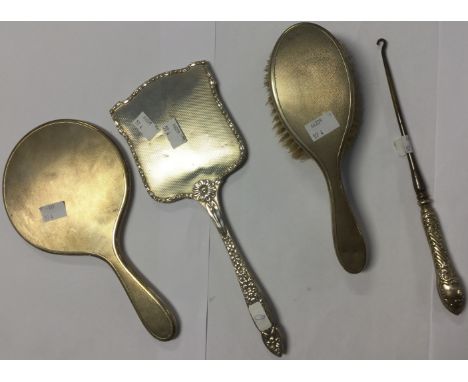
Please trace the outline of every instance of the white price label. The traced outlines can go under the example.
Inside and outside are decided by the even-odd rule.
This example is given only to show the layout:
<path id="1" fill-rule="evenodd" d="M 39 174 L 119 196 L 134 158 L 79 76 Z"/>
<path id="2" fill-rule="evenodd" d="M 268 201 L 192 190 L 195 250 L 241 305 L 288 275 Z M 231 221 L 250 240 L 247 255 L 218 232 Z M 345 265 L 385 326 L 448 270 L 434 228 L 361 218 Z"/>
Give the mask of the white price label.
<path id="1" fill-rule="evenodd" d="M 396 152 L 401 156 L 406 156 L 406 154 L 411 153 L 413 152 L 413 148 L 410 140 L 408 136 L 404 135 L 405 136 L 401 136 L 398 138 L 393 142 Z"/>
<path id="2" fill-rule="evenodd" d="M 54 220 L 67 216 L 65 202 L 63 201 L 59 201 L 61 202 L 58 202 L 46 205 L 39 208 L 40 211 L 44 222 L 48 222 Z"/>
<path id="3" fill-rule="evenodd" d="M 177 148 L 179 146 L 187 142 L 187 139 L 180 126 L 178 122 L 175 118 L 173 118 L 166 122 L 162 125 L 162 129 L 164 133 L 168 139 L 173 149 Z"/>
<path id="4" fill-rule="evenodd" d="M 160 128 L 156 126 L 150 118 L 143 112 L 141 112 L 138 116 L 138 117 L 133 120 L 132 123 L 136 128 L 138 128 L 141 133 L 147 140 L 151 140 L 159 131 L 160 133 Z"/>
<path id="5" fill-rule="evenodd" d="M 248 306 L 249 312 L 253 319 L 255 324 L 260 331 L 264 331 L 270 328 L 272 325 L 261 303 L 257 302 Z"/>
<path id="6" fill-rule="evenodd" d="M 311 121 L 305 125 L 305 128 L 314 142 L 336 129 L 340 127 L 339 123 L 332 112 L 330 111 L 324 113 L 319 117 Z"/>

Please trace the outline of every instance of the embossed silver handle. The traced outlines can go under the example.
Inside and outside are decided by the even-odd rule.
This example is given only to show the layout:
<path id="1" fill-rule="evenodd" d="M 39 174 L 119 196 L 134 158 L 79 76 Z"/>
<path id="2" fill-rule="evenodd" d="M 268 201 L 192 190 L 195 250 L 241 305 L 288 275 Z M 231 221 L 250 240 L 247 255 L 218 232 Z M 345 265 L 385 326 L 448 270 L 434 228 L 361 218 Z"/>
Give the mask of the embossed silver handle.
<path id="1" fill-rule="evenodd" d="M 272 315 L 269 307 L 263 296 L 260 288 L 254 277 L 254 275 L 245 259 L 234 240 L 225 222 L 219 201 L 219 191 L 220 181 L 203 180 L 196 183 L 193 189 L 192 197 L 200 202 L 206 209 L 216 226 L 226 248 L 230 259 L 235 271 L 242 293 L 250 314 L 258 330 L 260 331 L 263 342 L 270 352 L 277 356 L 281 356 L 283 351 L 283 345 L 278 327 L 279 327 Z"/>
<path id="2" fill-rule="evenodd" d="M 451 312 L 458 315 L 464 309 L 465 294 L 460 280 L 449 258 L 445 242 L 437 215 L 431 204 L 424 180 L 414 153 L 411 148 L 406 154 L 410 169 L 413 186 L 421 212 L 422 221 L 432 254 L 437 281 L 437 287 L 440 299 L 445 307 Z M 400 106 L 399 101 L 386 53 L 387 40 L 380 38 L 376 44 L 381 46 L 381 53 L 388 84 L 401 136 L 405 137 L 409 140 L 409 137 Z"/>
<path id="3" fill-rule="evenodd" d="M 419 203 L 421 208 L 421 216 L 426 235 L 432 254 L 436 276 L 437 288 L 441 301 L 448 310 L 455 314 L 459 314 L 463 310 L 465 299 L 465 293 L 459 279 L 454 267 L 450 260 L 444 238 L 436 212 L 429 201 L 427 200 Z"/>

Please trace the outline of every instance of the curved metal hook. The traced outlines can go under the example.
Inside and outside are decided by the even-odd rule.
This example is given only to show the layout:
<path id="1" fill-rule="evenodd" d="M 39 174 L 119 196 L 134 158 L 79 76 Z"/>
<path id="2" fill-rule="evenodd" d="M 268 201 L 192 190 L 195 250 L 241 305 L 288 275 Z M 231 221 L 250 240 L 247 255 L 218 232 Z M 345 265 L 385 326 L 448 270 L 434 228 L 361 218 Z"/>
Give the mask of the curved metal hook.
<path id="1" fill-rule="evenodd" d="M 382 46 L 382 48 L 386 48 L 387 42 L 387 40 L 383 38 L 379 38 L 377 41 L 377 45 Z"/>
<path id="2" fill-rule="evenodd" d="M 400 129 L 401 135 L 405 136 L 407 133 L 406 128 L 404 123 L 400 106 L 398 98 L 390 68 L 388 61 L 386 52 L 386 48 L 388 44 L 386 39 L 382 38 L 378 38 L 376 45 L 381 46 L 381 54 L 385 71 L 390 92 L 394 108 L 398 123 Z M 411 155 L 407 156 L 411 158 Z"/>

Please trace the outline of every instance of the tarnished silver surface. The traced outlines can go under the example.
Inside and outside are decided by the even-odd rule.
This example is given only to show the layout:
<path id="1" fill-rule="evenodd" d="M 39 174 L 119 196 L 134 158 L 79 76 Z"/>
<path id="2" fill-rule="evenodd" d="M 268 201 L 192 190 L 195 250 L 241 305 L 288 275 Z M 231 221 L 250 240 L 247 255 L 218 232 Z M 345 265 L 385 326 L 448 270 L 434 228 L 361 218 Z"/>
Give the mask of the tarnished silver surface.
<path id="1" fill-rule="evenodd" d="M 422 220 L 426 235 L 431 251 L 435 269 L 438 293 L 441 300 L 445 307 L 453 313 L 458 314 L 463 310 L 465 302 L 465 294 L 461 282 L 449 257 L 447 248 L 438 217 L 428 198 L 425 202 L 420 202 Z"/>
<path id="2" fill-rule="evenodd" d="M 119 131 L 127 140 L 137 164 L 145 186 L 152 197 L 158 201 L 167 202 L 192 197 L 192 186 L 202 179 L 216 180 L 221 179 L 238 168 L 246 157 L 246 150 L 244 144 L 222 104 L 216 91 L 216 82 L 206 62 L 201 61 L 192 64 L 185 68 L 168 72 L 155 76 L 140 86 L 125 101 L 117 103 L 110 112 Z M 174 150 L 162 131 L 149 141 L 131 123 L 143 110 L 157 127 L 174 117 L 179 123 L 187 139 L 186 143 Z"/>
<path id="3" fill-rule="evenodd" d="M 299 159 L 313 158 L 319 165 L 326 179 L 329 191 L 332 210 L 332 231 L 337 258 L 345 270 L 351 273 L 358 273 L 362 271 L 367 261 L 367 253 L 364 238 L 348 201 L 348 197 L 342 179 L 342 169 L 343 155 L 355 139 L 358 126 L 355 119 L 356 95 L 354 77 L 342 46 L 329 31 L 318 25 L 310 23 L 298 23 L 285 30 L 276 43 L 267 66 L 265 84 L 269 92 L 269 102 L 273 108 L 275 126 L 282 143 L 288 147 L 293 157 Z M 314 141 L 304 126 L 318 119 L 325 113 L 331 113 L 340 125 Z"/>
<path id="4" fill-rule="evenodd" d="M 117 103 L 110 112 L 119 131 L 126 139 L 134 157 L 144 184 L 151 197 L 160 202 L 171 202 L 184 198 L 190 198 L 196 200 L 206 209 L 216 226 L 227 249 L 246 303 L 249 308 L 255 303 L 260 303 L 263 310 L 262 314 L 253 315 L 250 311 L 253 320 L 261 334 L 263 342 L 274 355 L 281 356 L 283 348 L 277 324 L 248 265 L 234 241 L 223 216 L 222 209 L 218 198 L 220 186 L 225 178 L 242 164 L 246 157 L 246 148 L 236 128 L 224 107 L 217 92 L 216 82 L 207 62 L 201 60 L 181 69 L 160 74 L 147 81 L 132 93 L 125 101 Z M 158 132 L 152 139 L 145 138 L 133 122 L 141 112 L 145 113 L 157 127 L 163 126 L 168 120 L 176 119 L 188 141 L 174 149 L 163 131 Z"/>
<path id="5" fill-rule="evenodd" d="M 432 202 L 427 191 L 423 176 L 414 153 L 409 151 L 406 155 L 410 169 L 411 177 L 417 200 L 421 210 L 421 216 L 427 240 L 431 251 L 436 277 L 438 294 L 444 306 L 451 312 L 455 314 L 459 314 L 463 311 L 465 304 L 465 290 L 450 259 L 449 255 L 438 217 L 432 205 Z M 377 45 L 381 46 L 381 53 L 391 97 L 400 132 L 402 136 L 408 137 L 408 132 L 404 121 L 395 86 L 386 53 L 387 40 L 381 38 L 377 41 Z"/>
<path id="6" fill-rule="evenodd" d="M 121 282 L 145 327 L 157 339 L 166 341 L 172 339 L 176 333 L 176 320 L 170 308 L 155 291 L 151 290 L 145 283 L 122 259 L 119 236 L 123 214 L 130 190 L 125 163 L 117 147 L 100 129 L 86 122 L 75 120 L 59 120 L 46 123 L 29 132 L 14 148 L 6 164 L 3 182 L 3 199 L 9 219 L 20 235 L 31 244 L 45 251 L 65 255 L 91 255 L 102 259 L 112 267 Z M 67 213 L 58 219 L 44 220 L 39 209 L 58 203 L 63 203 Z"/>
<path id="7" fill-rule="evenodd" d="M 233 266 L 246 303 L 250 306 L 256 303 L 260 303 L 265 311 L 268 318 L 271 314 L 267 304 L 264 300 L 262 294 L 246 261 L 242 255 L 225 222 L 219 200 L 219 189 L 222 181 L 215 181 L 203 180 L 194 185 L 193 191 L 194 199 L 199 201 L 206 209 L 213 220 L 220 234 Z M 260 330 L 262 335 L 262 340 L 270 351 L 276 355 L 281 356 L 282 352 L 282 347 L 281 340 L 277 325 L 273 325 L 266 330 Z M 253 317 L 255 323 L 255 317 Z"/>

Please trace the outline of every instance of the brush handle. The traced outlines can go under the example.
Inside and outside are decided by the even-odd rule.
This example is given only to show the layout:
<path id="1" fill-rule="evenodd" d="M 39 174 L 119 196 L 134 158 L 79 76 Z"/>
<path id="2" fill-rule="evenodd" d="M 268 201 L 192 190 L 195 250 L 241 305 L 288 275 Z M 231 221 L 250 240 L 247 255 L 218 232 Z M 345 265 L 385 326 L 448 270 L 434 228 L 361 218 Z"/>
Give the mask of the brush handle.
<path id="1" fill-rule="evenodd" d="M 428 198 L 427 199 L 422 202 L 419 202 L 421 210 L 421 217 L 428 242 L 431 250 L 436 276 L 438 294 L 445 307 L 451 312 L 455 314 L 460 314 L 464 307 L 465 297 L 465 293 L 453 265 L 450 260 L 438 217 Z"/>
<path id="2" fill-rule="evenodd" d="M 157 339 L 163 341 L 171 340 L 176 335 L 176 320 L 169 307 L 163 302 L 161 298 L 140 280 L 122 261 L 115 249 L 111 249 L 103 258 L 108 262 L 115 272 L 119 279 L 145 328 Z"/>
<path id="3" fill-rule="evenodd" d="M 203 180 L 197 183 L 194 187 L 193 197 L 200 202 L 207 211 L 216 226 L 227 251 L 232 264 L 245 301 L 252 319 L 260 332 L 263 342 L 270 352 L 277 356 L 282 356 L 283 346 L 278 326 L 264 297 L 258 283 L 255 279 L 254 273 L 245 259 L 227 226 L 219 201 L 219 191 L 220 181 Z"/>
<path id="4" fill-rule="evenodd" d="M 325 173 L 328 183 L 330 193 L 332 214 L 333 236 L 336 253 L 340 263 L 347 272 L 352 273 L 359 273 L 364 267 L 366 263 L 366 248 L 364 240 L 350 206 L 342 182 L 339 169 L 332 172 L 329 171 Z"/>

